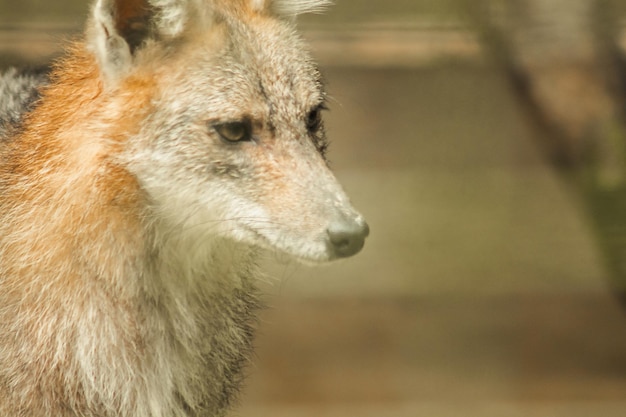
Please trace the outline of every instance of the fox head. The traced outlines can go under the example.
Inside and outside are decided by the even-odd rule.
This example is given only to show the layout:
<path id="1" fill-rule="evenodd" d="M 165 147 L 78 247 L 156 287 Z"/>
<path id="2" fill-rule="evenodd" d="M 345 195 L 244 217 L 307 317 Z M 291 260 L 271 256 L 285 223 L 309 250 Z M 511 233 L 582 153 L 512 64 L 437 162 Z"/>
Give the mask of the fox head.
<path id="1" fill-rule="evenodd" d="M 128 108 L 117 111 L 142 113 L 117 161 L 133 174 L 163 222 L 201 240 L 215 236 L 283 252 L 303 260 L 318 262 L 354 255 L 362 248 L 369 229 L 363 217 L 353 209 L 346 195 L 329 169 L 324 154 L 327 146 L 322 117 L 327 97 L 319 72 L 293 27 L 293 16 L 322 9 L 328 2 L 324 0 L 98 0 L 93 7 L 87 34 L 87 46 L 96 57 L 105 95 L 133 95 L 133 88 L 149 96 L 144 109 Z"/>

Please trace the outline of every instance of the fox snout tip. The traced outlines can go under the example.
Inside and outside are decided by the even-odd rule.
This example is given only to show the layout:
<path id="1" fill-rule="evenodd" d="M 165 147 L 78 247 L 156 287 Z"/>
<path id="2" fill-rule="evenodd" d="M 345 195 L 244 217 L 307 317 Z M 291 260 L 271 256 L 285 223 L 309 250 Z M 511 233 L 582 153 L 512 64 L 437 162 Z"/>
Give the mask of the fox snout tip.
<path id="1" fill-rule="evenodd" d="M 344 217 L 336 220 L 331 223 L 327 230 L 329 247 L 335 258 L 343 258 L 352 256 L 358 253 L 364 246 L 366 237 L 368 236 L 370 231 L 369 226 L 365 220 L 360 216 L 348 218 Z"/>

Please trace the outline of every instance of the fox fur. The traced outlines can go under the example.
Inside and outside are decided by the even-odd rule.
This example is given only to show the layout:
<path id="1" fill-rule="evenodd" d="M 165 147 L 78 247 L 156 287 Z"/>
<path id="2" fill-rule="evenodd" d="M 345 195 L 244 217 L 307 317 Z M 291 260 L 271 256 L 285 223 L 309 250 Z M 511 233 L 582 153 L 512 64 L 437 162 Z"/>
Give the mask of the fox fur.
<path id="1" fill-rule="evenodd" d="M 73 42 L 47 75 L 22 75 L 12 70 L 0 78 L 0 284 L 0 417 L 213 417 L 226 415 L 238 392 L 250 353 L 259 301 L 255 283 L 260 250 L 284 252 L 307 262 L 322 262 L 355 254 L 369 231 L 328 168 L 324 155 L 326 140 L 319 114 L 326 98 L 319 72 L 293 28 L 293 15 L 320 10 L 328 2 L 316 0 L 96 0 L 83 41 Z"/>
<path id="2" fill-rule="evenodd" d="M 46 83 L 46 73 L 45 69 L 23 71 L 19 71 L 15 68 L 11 68 L 3 74 L 0 74 L 0 138 L 7 135 L 6 130 L 19 123 L 23 114 L 27 112 L 39 97 L 39 87 Z"/>

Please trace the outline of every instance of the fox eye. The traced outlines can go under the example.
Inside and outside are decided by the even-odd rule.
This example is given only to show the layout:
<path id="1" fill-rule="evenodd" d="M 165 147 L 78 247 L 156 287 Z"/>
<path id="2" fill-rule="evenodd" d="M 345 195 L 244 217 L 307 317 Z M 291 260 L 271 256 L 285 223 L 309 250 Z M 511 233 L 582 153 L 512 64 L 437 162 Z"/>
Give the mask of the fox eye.
<path id="1" fill-rule="evenodd" d="M 322 121 L 321 112 L 324 108 L 323 106 L 318 106 L 309 112 L 307 116 L 306 122 L 306 126 L 309 132 L 315 132 L 319 130 L 321 126 Z"/>
<path id="2" fill-rule="evenodd" d="M 229 122 L 212 125 L 214 129 L 222 139 L 228 142 L 235 142 L 250 141 L 252 132 L 251 125 L 248 121 L 237 121 L 233 122 Z"/>

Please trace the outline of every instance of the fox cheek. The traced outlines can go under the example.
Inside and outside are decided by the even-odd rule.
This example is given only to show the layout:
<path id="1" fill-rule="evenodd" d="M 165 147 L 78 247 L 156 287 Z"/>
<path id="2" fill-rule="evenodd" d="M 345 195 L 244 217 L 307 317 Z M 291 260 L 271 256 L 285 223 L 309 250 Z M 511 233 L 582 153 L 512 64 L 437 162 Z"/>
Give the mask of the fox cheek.
<path id="1" fill-rule="evenodd" d="M 221 161 L 217 161 L 210 164 L 209 169 L 211 175 L 217 177 L 223 178 L 238 179 L 244 177 L 245 175 L 242 171 L 241 167 L 235 164 L 229 162 Z"/>

